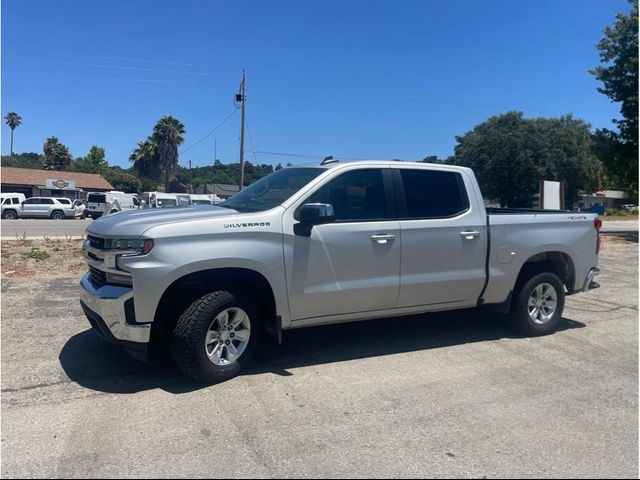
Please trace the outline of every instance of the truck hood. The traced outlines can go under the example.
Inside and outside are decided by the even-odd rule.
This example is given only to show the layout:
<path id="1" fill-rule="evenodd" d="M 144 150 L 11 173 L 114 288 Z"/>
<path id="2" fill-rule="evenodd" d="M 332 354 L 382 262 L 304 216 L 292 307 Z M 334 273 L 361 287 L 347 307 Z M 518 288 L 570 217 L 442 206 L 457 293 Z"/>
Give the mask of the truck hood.
<path id="1" fill-rule="evenodd" d="M 86 230 L 88 234 L 103 237 L 139 237 L 150 227 L 169 223 L 176 224 L 216 217 L 238 215 L 237 211 L 232 209 L 214 206 L 201 205 L 192 207 L 157 209 L 138 209 L 125 211 L 100 217 L 89 225 Z"/>

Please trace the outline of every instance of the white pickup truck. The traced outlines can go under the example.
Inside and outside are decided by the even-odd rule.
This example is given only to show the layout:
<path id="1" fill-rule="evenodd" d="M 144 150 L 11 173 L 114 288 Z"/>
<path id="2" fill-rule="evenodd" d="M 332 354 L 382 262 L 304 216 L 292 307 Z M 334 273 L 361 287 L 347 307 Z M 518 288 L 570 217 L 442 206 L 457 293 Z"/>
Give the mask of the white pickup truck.
<path id="1" fill-rule="evenodd" d="M 350 163 L 327 162 L 317 165 L 287 168 L 268 175 L 217 207 L 194 206 L 183 209 L 136 210 L 102 218 L 90 224 L 84 250 L 89 269 L 81 281 L 81 305 L 92 326 L 106 339 L 121 344 L 145 359 L 150 345 L 171 354 L 181 371 L 200 382 L 215 382 L 235 376 L 250 359 L 264 330 L 280 339 L 283 330 L 334 323 L 483 306 L 508 314 L 526 335 L 542 335 L 554 331 L 560 321 L 566 296 L 596 288 L 600 220 L 593 214 L 540 210 L 486 209 L 474 173 L 468 168 L 419 163 L 369 161 Z"/>

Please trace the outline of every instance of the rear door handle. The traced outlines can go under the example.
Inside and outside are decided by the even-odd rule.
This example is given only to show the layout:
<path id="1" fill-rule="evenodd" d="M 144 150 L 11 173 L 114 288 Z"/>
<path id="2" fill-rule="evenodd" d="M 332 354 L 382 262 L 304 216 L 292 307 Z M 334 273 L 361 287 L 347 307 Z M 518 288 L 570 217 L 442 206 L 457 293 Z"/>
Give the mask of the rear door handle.
<path id="1" fill-rule="evenodd" d="M 372 240 L 379 244 L 386 244 L 387 242 L 392 241 L 395 239 L 395 235 L 389 234 L 378 234 L 371 236 Z"/>
<path id="2" fill-rule="evenodd" d="M 462 236 L 467 240 L 471 240 L 480 235 L 480 233 L 479 231 L 475 231 L 467 230 L 469 231 L 464 231 L 460 232 L 461 237 Z"/>

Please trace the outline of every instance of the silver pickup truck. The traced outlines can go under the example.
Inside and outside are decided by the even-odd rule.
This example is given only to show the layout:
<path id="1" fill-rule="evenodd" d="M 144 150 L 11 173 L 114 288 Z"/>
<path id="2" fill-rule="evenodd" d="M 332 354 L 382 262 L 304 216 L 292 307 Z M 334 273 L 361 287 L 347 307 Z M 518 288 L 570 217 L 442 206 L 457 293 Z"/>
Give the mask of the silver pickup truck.
<path id="1" fill-rule="evenodd" d="M 267 176 L 220 205 L 170 209 L 135 210 L 101 218 L 88 226 L 84 250 L 89 269 L 81 281 L 81 305 L 92 326 L 106 339 L 121 344 L 140 357 L 146 358 L 150 348 L 171 354 L 178 367 L 187 375 L 201 382 L 214 382 L 233 377 L 246 365 L 265 331 L 281 339 L 282 331 L 302 327 L 481 306 L 488 306 L 511 317 L 525 335 L 543 335 L 555 330 L 561 318 L 566 296 L 596 288 L 600 220 L 593 214 L 540 210 L 486 209 L 474 173 L 467 168 L 418 163 L 372 161 L 351 163 L 326 162 L 318 165 L 288 167 Z"/>

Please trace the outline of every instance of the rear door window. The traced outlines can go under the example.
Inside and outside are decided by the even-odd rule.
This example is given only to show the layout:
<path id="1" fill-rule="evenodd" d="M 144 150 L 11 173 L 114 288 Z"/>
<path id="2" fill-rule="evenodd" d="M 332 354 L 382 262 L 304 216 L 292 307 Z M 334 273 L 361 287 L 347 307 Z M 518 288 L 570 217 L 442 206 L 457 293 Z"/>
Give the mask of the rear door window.
<path id="1" fill-rule="evenodd" d="M 461 214 L 469 209 L 469 201 L 461 174 L 457 172 L 421 169 L 401 169 L 400 173 L 404 190 L 405 212 L 401 218 L 411 219 L 450 218 Z"/>

